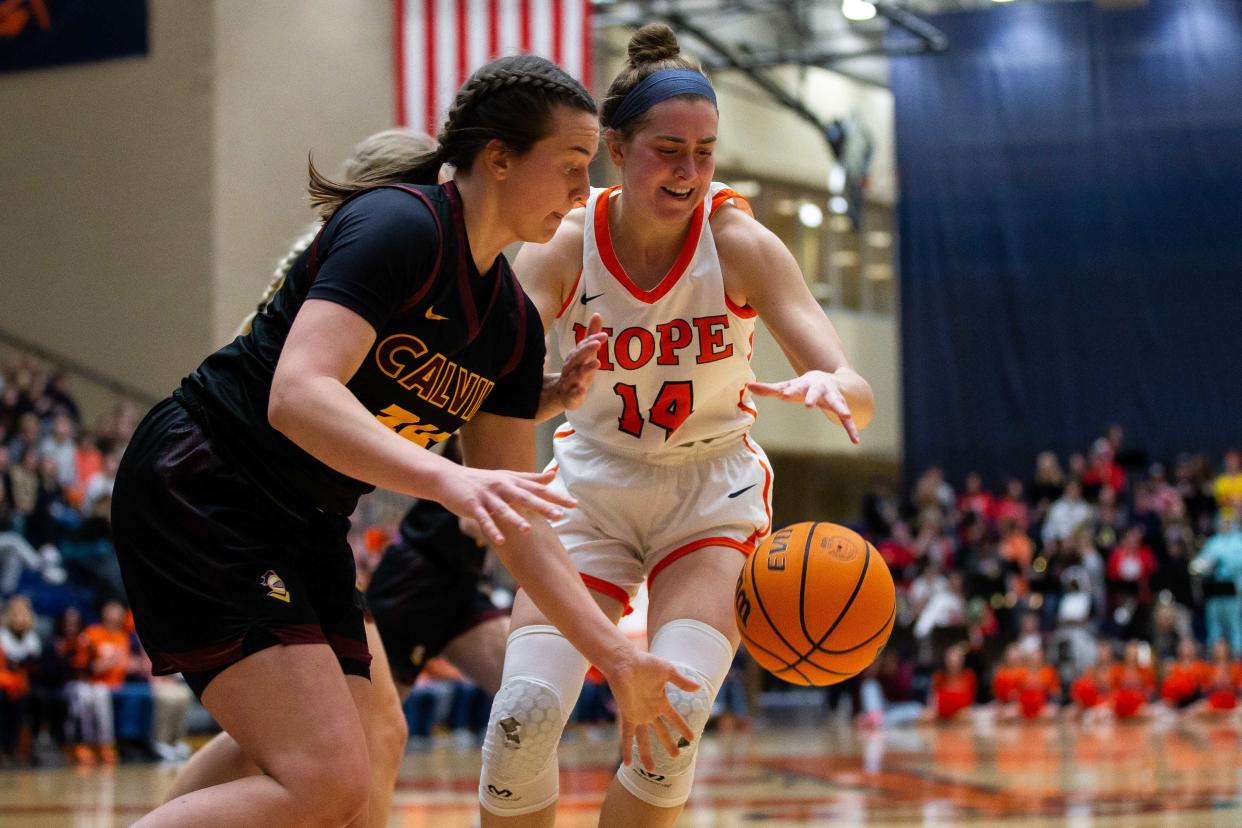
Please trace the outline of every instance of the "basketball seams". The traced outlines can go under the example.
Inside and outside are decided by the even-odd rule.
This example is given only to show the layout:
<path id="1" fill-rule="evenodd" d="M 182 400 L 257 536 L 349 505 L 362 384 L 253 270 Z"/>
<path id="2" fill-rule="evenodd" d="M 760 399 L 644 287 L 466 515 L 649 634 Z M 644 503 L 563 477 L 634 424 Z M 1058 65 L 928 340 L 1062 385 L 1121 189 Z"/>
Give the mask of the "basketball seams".
<path id="1" fill-rule="evenodd" d="M 753 656 L 756 652 L 760 652 L 777 662 L 786 666 L 779 668 L 768 667 L 761 664 L 766 669 L 776 675 L 792 671 L 804 680 L 807 686 L 815 686 L 813 681 L 801 671 L 780 656 L 755 641 L 743 631 L 739 630 L 742 639 Z M 790 681 L 792 679 L 784 679 Z"/>
<path id="2" fill-rule="evenodd" d="M 810 659 L 810 655 L 821 651 L 822 644 L 831 636 L 853 604 L 862 587 L 869 567 L 871 556 L 871 545 L 865 542 L 866 552 L 862 569 L 851 594 L 849 598 L 825 634 L 817 641 L 812 640 L 808 634 L 807 639 L 812 642 L 810 652 L 800 654 L 799 660 L 792 662 L 794 666 Z M 804 567 L 809 557 L 809 548 L 804 554 Z M 803 584 L 801 588 L 804 595 L 806 581 L 804 568 Z M 805 619 L 800 619 L 802 625 L 805 632 Z"/>
<path id="3" fill-rule="evenodd" d="M 757 581 L 754 575 L 754 568 L 759 557 L 756 553 L 749 558 L 747 569 L 750 574 L 751 588 L 756 604 L 763 615 L 771 631 L 775 633 L 778 639 L 793 653 L 797 654 L 801 651 L 790 643 L 774 622 L 765 605 L 759 590 Z M 783 658 L 779 660 L 785 664 L 791 664 Z M 800 662 L 792 662 L 796 664 Z"/>
<path id="4" fill-rule="evenodd" d="M 806 623 L 806 588 L 811 550 L 811 546 L 815 539 L 815 534 L 820 522 L 813 522 L 807 534 L 803 555 L 801 580 L 799 588 L 799 623 L 806 640 L 816 647 L 814 637 L 810 632 Z"/>
<path id="5" fill-rule="evenodd" d="M 869 644 L 881 635 L 888 629 L 890 624 L 894 621 L 896 607 L 895 604 L 888 617 L 877 630 L 877 631 L 858 644 L 852 647 L 840 650 L 832 650 L 816 647 L 815 651 L 821 653 L 829 655 L 843 655 L 855 652 Z"/>
<path id="6" fill-rule="evenodd" d="M 757 642 L 747 634 L 740 624 L 737 630 L 753 657 L 756 651 L 762 652 L 773 660 L 785 666 L 778 672 L 787 672 L 791 664 L 785 659 Z M 750 576 L 751 592 L 770 629 L 776 631 L 770 617 L 764 608 L 762 599 L 758 592 L 758 586 L 754 576 L 754 565 L 758 555 L 752 555 L 744 567 L 742 577 Z M 793 670 L 805 681 L 808 686 L 812 685 L 810 678 L 794 667 Z M 792 652 L 798 652 L 777 632 L 782 641 Z M 776 675 L 777 671 L 765 666 Z"/>
<path id="7" fill-rule="evenodd" d="M 846 625 L 853 639 L 856 634 L 857 620 L 850 618 L 851 624 L 845 623 L 851 611 L 860 608 L 863 592 L 870 596 L 876 588 L 883 589 L 883 584 L 875 580 L 888 581 L 886 568 L 873 572 L 872 559 L 879 554 L 867 540 L 856 537 L 854 547 L 861 542 L 864 548 L 864 557 L 851 592 L 823 636 L 812 636 L 807 615 L 810 600 L 808 584 L 820 569 L 811 570 L 810 559 L 818 528 L 835 526 L 816 521 L 796 528 L 806 532 L 796 601 L 789 593 L 792 586 L 787 575 L 778 574 L 768 590 L 775 588 L 782 601 L 787 600 L 795 606 L 784 604 L 769 606 L 760 590 L 758 573 L 755 568 L 760 554 L 753 555 L 743 570 L 741 585 L 749 578 L 749 591 L 766 625 L 754 629 L 767 643 L 761 644 L 739 624 L 739 633 L 747 647 L 767 671 L 791 683 L 813 686 L 827 686 L 856 675 L 875 657 L 865 658 L 865 650 L 880 641 L 876 654 L 890 635 L 896 616 L 896 604 L 891 602 L 889 612 L 881 624 L 863 639 L 842 649 L 830 649 L 824 645 Z M 794 629 L 788 613 L 796 607 L 798 614 L 798 631 L 804 635 L 803 647 L 795 646 L 788 635 L 775 623 L 774 614 L 782 619 L 785 628 Z M 823 666 L 817 658 L 821 654 L 829 660 L 841 659 L 844 670 Z M 778 654 L 771 647 L 783 647 L 789 655 Z"/>

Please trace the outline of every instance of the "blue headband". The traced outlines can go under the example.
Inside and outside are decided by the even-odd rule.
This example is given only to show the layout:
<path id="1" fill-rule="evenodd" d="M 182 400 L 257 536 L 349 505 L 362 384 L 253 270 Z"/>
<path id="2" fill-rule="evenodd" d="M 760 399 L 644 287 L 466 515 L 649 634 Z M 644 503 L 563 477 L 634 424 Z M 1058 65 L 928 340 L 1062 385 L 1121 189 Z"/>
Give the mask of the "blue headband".
<path id="1" fill-rule="evenodd" d="M 619 128 L 629 121 L 645 112 L 657 104 L 679 95 L 690 94 L 702 96 L 715 105 L 717 101 L 714 91 L 706 77 L 696 71 L 681 69 L 668 69 L 655 72 L 642 80 L 627 94 L 611 119 L 610 127 Z"/>

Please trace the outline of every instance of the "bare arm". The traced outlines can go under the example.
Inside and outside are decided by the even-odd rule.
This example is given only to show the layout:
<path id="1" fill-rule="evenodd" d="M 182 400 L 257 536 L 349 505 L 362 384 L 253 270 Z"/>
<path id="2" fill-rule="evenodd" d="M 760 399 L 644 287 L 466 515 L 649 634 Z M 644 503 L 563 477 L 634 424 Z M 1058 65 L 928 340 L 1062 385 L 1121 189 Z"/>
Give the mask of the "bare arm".
<path id="1" fill-rule="evenodd" d="M 301 308 L 288 335 L 273 378 L 268 411 L 271 425 L 316 458 L 343 474 L 387 489 L 440 502 L 456 514 L 478 520 L 494 545 L 504 543 L 505 537 L 493 517 L 522 531 L 530 531 L 530 524 L 517 511 L 530 511 L 554 518 L 559 514 L 558 506 L 571 506 L 574 502 L 546 488 L 553 475 L 502 473 L 461 468 L 390 431 L 363 407 L 345 385 L 367 355 L 376 333 L 360 315 L 331 301 L 309 299 Z"/>
<path id="2" fill-rule="evenodd" d="M 810 291 L 794 258 L 774 234 L 739 209 L 721 209 L 711 220 L 725 274 L 726 287 L 732 300 L 741 305 L 748 304 L 758 312 L 799 377 L 780 383 L 753 383 L 749 388 L 756 394 L 803 402 L 808 407 L 817 407 L 845 428 L 852 441 L 858 443 L 858 430 L 866 427 L 874 417 L 874 399 L 870 386 L 851 366 L 836 330 Z"/>
<path id="3" fill-rule="evenodd" d="M 515 259 L 514 269 L 525 291 L 537 307 L 545 332 L 551 329 L 558 314 L 574 289 L 582 266 L 582 251 L 585 210 L 580 208 L 571 212 L 562 223 L 552 240 L 545 244 L 524 244 Z M 600 330 L 602 323 L 597 314 L 592 320 L 588 333 L 564 362 L 560 373 L 546 373 L 535 422 L 542 422 L 581 404 L 599 366 L 598 349 L 607 337 Z"/>

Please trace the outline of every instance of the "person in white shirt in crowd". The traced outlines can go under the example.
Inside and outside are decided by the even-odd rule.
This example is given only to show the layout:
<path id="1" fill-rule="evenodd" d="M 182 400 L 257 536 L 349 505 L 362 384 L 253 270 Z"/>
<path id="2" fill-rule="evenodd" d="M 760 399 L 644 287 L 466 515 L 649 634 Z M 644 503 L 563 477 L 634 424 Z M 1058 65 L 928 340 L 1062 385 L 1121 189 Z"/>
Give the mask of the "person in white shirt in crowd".
<path id="1" fill-rule="evenodd" d="M 1081 484 L 1076 480 L 1070 480 L 1066 485 L 1064 494 L 1052 504 L 1042 529 L 1042 540 L 1046 544 L 1056 541 L 1063 541 L 1069 538 L 1079 526 L 1091 520 L 1093 513 L 1092 506 L 1083 499 Z"/>
<path id="2" fill-rule="evenodd" d="M 67 488 L 75 484 L 77 472 L 77 450 L 75 426 L 71 418 L 61 413 L 52 419 L 50 431 L 39 444 L 40 455 L 56 459 L 57 479 L 60 484 Z"/>

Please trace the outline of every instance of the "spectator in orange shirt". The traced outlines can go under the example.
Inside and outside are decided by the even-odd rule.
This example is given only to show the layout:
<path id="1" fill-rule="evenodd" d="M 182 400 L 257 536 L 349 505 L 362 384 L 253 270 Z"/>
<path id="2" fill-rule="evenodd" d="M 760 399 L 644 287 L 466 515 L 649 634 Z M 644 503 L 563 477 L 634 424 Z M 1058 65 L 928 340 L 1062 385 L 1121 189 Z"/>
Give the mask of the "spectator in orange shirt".
<path id="1" fill-rule="evenodd" d="M 1198 657 L 1197 643 L 1191 638 L 1183 637 L 1178 644 L 1178 658 L 1168 664 L 1161 686 L 1161 695 L 1166 705 L 1174 709 L 1181 709 L 1189 706 L 1201 698 L 1201 693 L 1210 676 L 1209 665 Z"/>
<path id="2" fill-rule="evenodd" d="M 1020 573 L 1026 573 L 1034 556 L 1035 546 L 1033 541 L 1013 517 L 1001 517 L 1000 522 L 1000 549 L 1002 557 L 1015 565 Z"/>
<path id="3" fill-rule="evenodd" d="M 81 725 L 81 741 L 73 750 L 74 759 L 83 764 L 93 763 L 95 750 L 103 763 L 112 764 L 117 761 L 114 730 L 111 691 L 122 684 L 129 669 L 130 653 L 129 635 L 125 629 L 125 609 L 119 601 L 111 600 L 103 605 L 101 622 L 87 627 L 81 634 L 76 666 L 83 671 L 83 680 L 70 684 L 71 713 Z"/>
<path id="4" fill-rule="evenodd" d="M 1205 698 L 1201 704 L 1195 707 L 1197 713 L 1218 713 L 1234 711 L 1237 707 L 1237 695 L 1242 686 L 1242 666 L 1235 660 L 1227 639 L 1218 639 L 1212 647 L 1212 658 L 1205 675 L 1203 690 Z"/>
<path id="5" fill-rule="evenodd" d="M 101 622 L 87 627 L 83 633 L 89 650 L 88 677 L 90 681 L 104 685 L 111 690 L 120 687 L 129 671 L 130 653 L 129 632 L 125 629 L 126 610 L 119 601 L 111 600 L 103 604 Z"/>
<path id="6" fill-rule="evenodd" d="M 1149 654 L 1145 653 L 1138 640 L 1131 640 L 1124 646 L 1122 663 L 1113 669 L 1112 709 L 1115 717 L 1120 720 L 1130 719 L 1140 715 L 1155 689 L 1155 673 L 1149 662 Z"/>
<path id="7" fill-rule="evenodd" d="M 995 671 L 993 677 L 993 696 L 1001 718 L 1009 718 L 1013 712 L 1012 706 L 1017 700 L 1017 696 L 1024 676 L 1023 655 L 1019 646 L 1014 642 L 1005 647 L 1003 663 Z"/>
<path id="8" fill-rule="evenodd" d="M 75 477 L 73 488 L 80 504 L 81 497 L 85 490 L 87 482 L 103 467 L 103 455 L 94 433 L 88 430 L 82 430 L 78 436 L 75 454 Z"/>
<path id="9" fill-rule="evenodd" d="M 1117 667 L 1111 641 L 1101 641 L 1098 646 L 1096 662 L 1094 666 L 1087 670 L 1071 684 L 1070 694 L 1079 712 L 1084 714 L 1090 711 L 1099 710 L 1102 704 L 1107 702 L 1112 691 Z"/>
<path id="10" fill-rule="evenodd" d="M 1060 680 L 1055 669 L 1045 661 L 1043 649 L 1032 649 L 1025 653 L 1025 663 L 1017 696 L 1018 705 L 1022 716 L 1027 719 L 1046 718 L 1054 716 L 1057 708 L 1049 706 L 1049 702 L 1059 703 L 1061 692 Z"/>
<path id="11" fill-rule="evenodd" d="M 947 647 L 944 658 L 944 669 L 935 673 L 932 682 L 932 693 L 925 719 L 946 722 L 956 719 L 960 713 L 968 710 L 974 704 L 977 691 L 977 683 L 975 673 L 965 666 L 963 646 Z"/>

